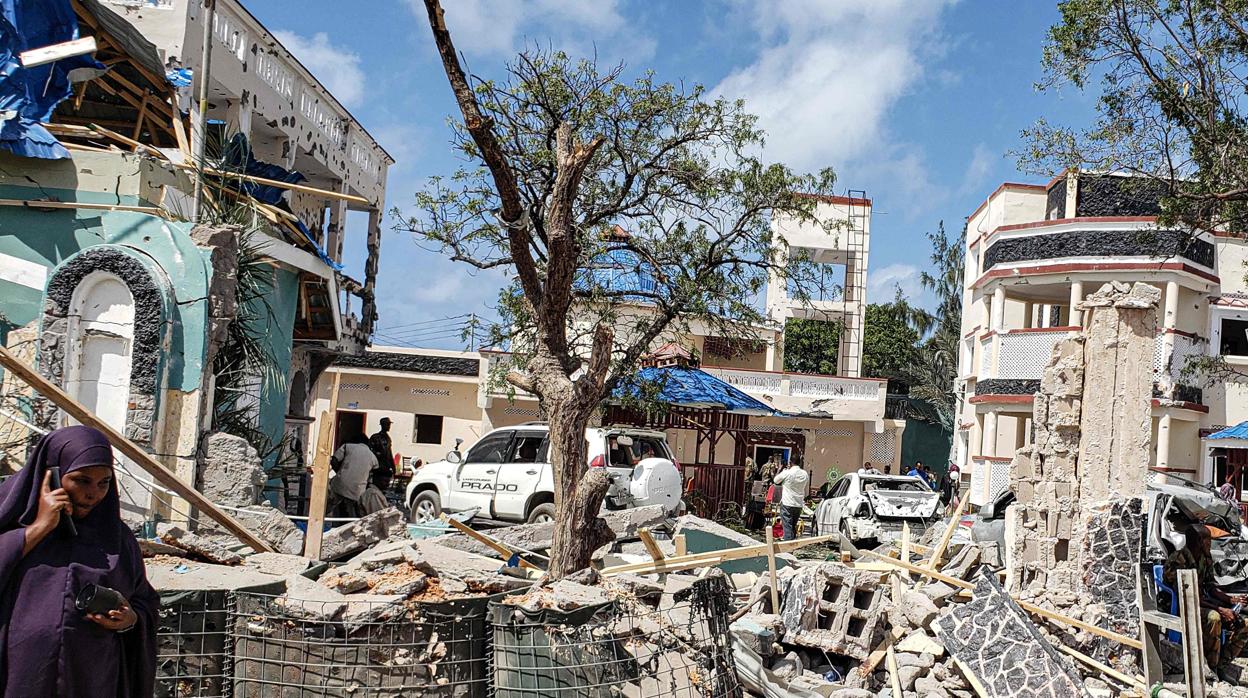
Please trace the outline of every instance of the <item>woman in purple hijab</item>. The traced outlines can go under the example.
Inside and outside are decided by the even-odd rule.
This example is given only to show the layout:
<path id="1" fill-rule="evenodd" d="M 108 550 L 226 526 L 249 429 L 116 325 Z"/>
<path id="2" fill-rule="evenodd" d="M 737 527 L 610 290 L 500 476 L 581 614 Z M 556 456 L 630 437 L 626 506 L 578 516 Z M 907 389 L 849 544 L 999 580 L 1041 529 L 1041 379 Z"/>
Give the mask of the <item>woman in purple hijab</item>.
<path id="1" fill-rule="evenodd" d="M 151 697 L 154 691 L 156 615 L 160 600 L 146 579 L 142 557 L 133 534 L 121 520 L 118 490 L 113 475 L 113 451 L 103 434 L 91 427 L 73 426 L 52 431 L 41 439 L 24 468 L 0 485 L 0 681 L 3 696 L 34 698 L 65 696 L 73 698 Z M 74 599 L 90 584 L 113 589 L 126 599 L 116 610 L 89 614 L 78 610 Z M 59 467 L 61 482 L 53 482 L 49 467 Z M 61 519 L 72 516 L 73 526 Z"/>

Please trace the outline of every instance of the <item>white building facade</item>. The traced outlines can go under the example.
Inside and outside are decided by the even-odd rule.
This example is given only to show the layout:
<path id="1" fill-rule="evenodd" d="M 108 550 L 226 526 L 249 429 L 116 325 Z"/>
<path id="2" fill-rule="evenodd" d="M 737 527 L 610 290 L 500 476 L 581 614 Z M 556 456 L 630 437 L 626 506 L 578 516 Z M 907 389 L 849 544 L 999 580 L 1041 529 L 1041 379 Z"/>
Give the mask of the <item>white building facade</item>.
<path id="1" fill-rule="evenodd" d="M 968 218 L 959 384 L 962 392 L 955 441 L 956 459 L 970 479 L 971 503 L 984 504 L 1009 485 L 1009 463 L 1015 451 L 1031 442 L 1032 398 L 1056 341 L 1083 324 L 1078 302 L 1110 281 L 1149 283 L 1161 291 L 1154 359 L 1152 471 L 1207 483 L 1244 464 L 1247 451 L 1218 448 L 1203 437 L 1248 418 L 1248 392 L 1240 382 L 1207 386 L 1203 376 L 1183 371 L 1192 356 L 1223 356 L 1229 365 L 1248 365 L 1248 288 L 1245 279 L 1248 245 L 1241 235 L 1163 229 L 1156 224 L 1158 192 L 1147 183 L 1124 176 L 1070 172 L 1042 185 L 1003 183 Z"/>

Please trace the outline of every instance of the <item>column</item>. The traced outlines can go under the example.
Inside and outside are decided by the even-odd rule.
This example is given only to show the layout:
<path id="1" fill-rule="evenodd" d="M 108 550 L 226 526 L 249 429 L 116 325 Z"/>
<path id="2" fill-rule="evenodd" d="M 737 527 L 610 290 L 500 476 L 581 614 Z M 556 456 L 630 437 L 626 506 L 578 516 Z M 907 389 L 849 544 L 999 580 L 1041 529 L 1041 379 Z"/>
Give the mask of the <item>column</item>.
<path id="1" fill-rule="evenodd" d="M 374 208 L 369 210 L 367 241 L 367 257 L 365 265 L 365 272 L 364 287 L 361 293 L 363 304 L 361 319 L 361 329 L 367 342 L 372 333 L 376 318 L 376 301 L 375 290 L 378 271 L 381 239 L 381 225 L 382 212 L 380 208 Z"/>
<path id="2" fill-rule="evenodd" d="M 985 413 L 984 426 L 981 443 L 980 456 L 991 457 L 996 456 L 997 429 L 998 416 L 996 411 L 990 411 Z"/>
<path id="3" fill-rule="evenodd" d="M 1083 299 L 1083 281 L 1075 281 L 1071 283 L 1070 292 L 1070 304 L 1069 321 L 1072 326 L 1082 326 L 1083 313 L 1078 309 L 1078 305 Z"/>
<path id="4" fill-rule="evenodd" d="M 991 312 L 990 329 L 999 332 L 1003 329 L 1004 314 L 1005 294 L 1003 286 L 998 285 L 994 290 L 992 299 Z"/>
<path id="5" fill-rule="evenodd" d="M 1179 297 L 1179 287 L 1177 281 L 1168 281 L 1164 289 L 1163 310 L 1159 335 L 1161 343 L 1161 371 L 1157 381 L 1163 386 L 1163 390 L 1174 382 L 1175 369 L 1180 367 L 1171 367 L 1174 353 L 1175 335 L 1173 331 L 1176 327 Z"/>
<path id="6" fill-rule="evenodd" d="M 342 258 L 343 242 L 345 238 L 345 228 L 348 210 L 348 202 L 340 199 L 332 199 L 329 205 L 330 212 L 326 245 L 326 251 L 334 261 L 341 262 Z M 341 182 L 337 189 L 343 193 L 347 193 L 348 184 Z"/>
<path id="7" fill-rule="evenodd" d="M 1156 455 L 1156 467 L 1161 468 L 1169 467 L 1170 439 L 1170 432 L 1172 424 L 1172 418 L 1170 414 L 1164 414 L 1159 418 L 1157 434 Z"/>

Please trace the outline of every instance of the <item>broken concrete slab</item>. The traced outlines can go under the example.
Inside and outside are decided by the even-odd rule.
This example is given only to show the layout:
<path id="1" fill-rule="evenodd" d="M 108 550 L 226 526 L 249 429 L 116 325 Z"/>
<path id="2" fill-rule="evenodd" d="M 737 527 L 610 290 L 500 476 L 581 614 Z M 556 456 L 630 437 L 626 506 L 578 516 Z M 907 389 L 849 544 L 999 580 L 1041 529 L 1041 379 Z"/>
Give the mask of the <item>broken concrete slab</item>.
<path id="1" fill-rule="evenodd" d="M 198 535 L 175 526 L 169 528 L 161 537 L 162 542 L 180 549 L 213 563 L 223 565 L 238 565 L 243 561 L 241 556 L 225 548 L 218 543 L 204 536 Z"/>
<path id="2" fill-rule="evenodd" d="M 267 476 L 256 449 L 243 438 L 222 432 L 209 434 L 203 441 L 202 454 L 198 470 L 197 489 L 209 499 L 218 504 L 236 507 L 246 507 L 256 504 L 262 499 L 263 489 Z"/>
<path id="3" fill-rule="evenodd" d="M 685 547 L 688 554 L 692 554 L 760 545 L 760 541 L 715 522 L 692 515 L 687 515 L 677 518 L 674 525 L 674 535 L 683 535 L 685 539 Z M 766 556 L 723 562 L 716 566 L 729 575 L 749 572 L 761 574 L 768 569 Z M 791 561 L 777 555 L 777 568 L 785 568 Z"/>
<path id="4" fill-rule="evenodd" d="M 316 564 L 314 560 L 297 555 L 278 553 L 263 552 L 254 554 L 244 558 L 243 564 L 254 568 L 263 573 L 284 577 L 292 575 L 302 574 Z"/>
<path id="5" fill-rule="evenodd" d="M 274 604 L 282 609 L 293 618 L 305 620 L 322 621 L 332 621 L 338 619 L 346 608 L 346 600 L 345 596 L 301 575 L 295 575 L 285 578 L 286 592 L 274 600 Z"/>
<path id="6" fill-rule="evenodd" d="M 291 555 L 297 555 L 302 551 L 304 534 L 287 515 L 271 506 L 268 502 L 239 508 L 230 514 L 248 529 L 273 547 L 276 552 Z M 225 529 L 214 523 L 206 523 L 203 529 L 224 533 Z"/>
<path id="7" fill-rule="evenodd" d="M 563 578 L 548 586 L 536 586 L 526 593 L 504 598 L 500 603 L 511 606 L 517 606 L 532 613 L 544 609 L 554 609 L 562 611 L 569 611 L 603 605 L 610 603 L 612 599 L 605 588 L 582 585 Z"/>
<path id="8" fill-rule="evenodd" d="M 405 517 L 399 509 L 392 507 L 374 513 L 347 524 L 332 529 L 323 536 L 320 556 L 322 560 L 332 561 L 341 559 L 359 552 L 394 535 L 406 534 Z"/>
<path id="9" fill-rule="evenodd" d="M 934 624 L 937 639 L 978 678 L 990 698 L 1064 698 L 1072 696 L 1086 696 L 1081 680 L 1061 654 L 1052 646 L 990 574 L 982 574 L 977 583 L 972 600 L 939 617 Z"/>
<path id="10" fill-rule="evenodd" d="M 895 647 L 897 652 L 919 654 L 925 653 L 934 657 L 940 657 L 946 652 L 943 645 L 922 631 L 916 631 L 906 635 Z"/>
<path id="11" fill-rule="evenodd" d="M 176 561 L 156 558 L 145 563 L 148 580 L 154 589 L 162 593 L 185 591 L 247 591 L 257 593 L 279 594 L 285 592 L 286 584 L 282 578 L 262 573 L 244 566 L 230 566 L 191 561 Z"/>
<path id="12" fill-rule="evenodd" d="M 142 556 L 148 558 L 159 555 L 182 557 L 187 555 L 186 551 L 175 546 L 167 544 L 155 539 L 138 538 L 137 540 Z"/>

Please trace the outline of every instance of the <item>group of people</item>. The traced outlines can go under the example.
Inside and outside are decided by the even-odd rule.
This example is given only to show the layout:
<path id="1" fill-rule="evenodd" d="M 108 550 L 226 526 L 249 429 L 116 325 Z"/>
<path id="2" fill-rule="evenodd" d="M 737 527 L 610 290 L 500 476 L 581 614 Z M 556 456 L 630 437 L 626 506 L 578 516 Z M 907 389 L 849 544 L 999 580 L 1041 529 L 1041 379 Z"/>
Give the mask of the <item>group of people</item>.
<path id="1" fill-rule="evenodd" d="M 396 472 L 390 434 L 391 420 L 383 417 L 380 421 L 380 431 L 367 438 L 361 433 L 347 439 L 332 455 L 330 462 L 333 473 L 329 483 L 329 501 L 327 507 L 331 517 L 348 518 L 358 518 L 390 507 L 385 494 L 389 487 Z"/>

